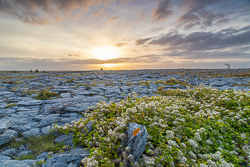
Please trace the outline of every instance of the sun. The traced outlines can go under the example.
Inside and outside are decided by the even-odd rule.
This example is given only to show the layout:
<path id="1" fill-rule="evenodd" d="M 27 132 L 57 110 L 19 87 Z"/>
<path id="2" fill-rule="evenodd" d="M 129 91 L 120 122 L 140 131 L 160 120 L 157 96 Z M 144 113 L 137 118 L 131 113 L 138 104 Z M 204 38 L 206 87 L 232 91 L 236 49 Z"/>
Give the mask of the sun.
<path id="1" fill-rule="evenodd" d="M 93 56 L 94 56 L 94 58 L 101 60 L 105 60 L 118 58 L 120 55 L 121 54 L 119 49 L 115 47 L 109 46 L 99 46 L 101 47 L 97 47 L 95 48 L 91 51 Z"/>

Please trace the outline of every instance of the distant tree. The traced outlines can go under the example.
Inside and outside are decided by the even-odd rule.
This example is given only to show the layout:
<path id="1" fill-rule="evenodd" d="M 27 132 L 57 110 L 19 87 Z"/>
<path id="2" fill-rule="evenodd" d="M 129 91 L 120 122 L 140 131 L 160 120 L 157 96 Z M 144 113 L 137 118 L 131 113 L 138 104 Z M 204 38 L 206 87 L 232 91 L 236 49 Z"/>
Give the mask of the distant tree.
<path id="1" fill-rule="evenodd" d="M 32 73 L 32 70 L 29 71 Z"/>
<path id="2" fill-rule="evenodd" d="M 227 69 L 232 69 L 230 67 L 230 63 L 225 63 L 224 65 L 225 65 L 229 68 Z"/>
<path id="3" fill-rule="evenodd" d="M 101 68 L 101 71 L 103 71 L 103 68 Z"/>
<path id="4" fill-rule="evenodd" d="M 37 68 L 35 71 L 37 74 L 39 72 Z"/>

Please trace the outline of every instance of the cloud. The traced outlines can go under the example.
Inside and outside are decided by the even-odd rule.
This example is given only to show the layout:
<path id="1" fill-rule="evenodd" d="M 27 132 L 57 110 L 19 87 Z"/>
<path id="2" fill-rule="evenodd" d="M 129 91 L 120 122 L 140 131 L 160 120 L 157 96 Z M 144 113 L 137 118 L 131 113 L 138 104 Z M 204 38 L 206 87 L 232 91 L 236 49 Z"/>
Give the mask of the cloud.
<path id="1" fill-rule="evenodd" d="M 152 39 L 150 38 L 145 38 L 143 39 L 137 39 L 135 42 L 136 45 L 140 45 L 144 44 L 148 41 Z"/>
<path id="2" fill-rule="evenodd" d="M 179 49 L 188 51 L 207 50 L 224 49 L 232 47 L 239 46 L 250 45 L 250 26 L 245 26 L 245 27 L 238 29 L 228 28 L 230 29 L 225 29 L 215 32 L 195 32 L 185 35 L 187 34 L 173 33 L 171 32 L 167 34 L 165 34 L 149 42 L 148 44 L 165 46 L 174 49 Z"/>
<path id="3" fill-rule="evenodd" d="M 95 17 L 104 18 L 106 17 L 105 9 L 103 8 L 101 9 L 100 10 L 96 12 L 91 14 L 91 16 Z"/>
<path id="4" fill-rule="evenodd" d="M 116 47 L 121 47 L 127 44 L 128 43 L 118 43 L 117 42 Z"/>
<path id="5" fill-rule="evenodd" d="M 9 68 L 10 67 L 15 67 L 15 69 L 22 69 L 26 70 L 33 69 L 40 69 L 51 70 L 55 69 L 59 70 L 66 69 L 72 69 L 72 67 L 81 66 L 103 64 L 107 64 L 128 63 L 151 63 L 160 62 L 161 60 L 161 56 L 152 54 L 153 55 L 146 55 L 134 57 L 120 58 L 106 60 L 92 59 L 76 59 L 78 58 L 73 59 L 69 58 L 57 59 L 47 59 L 29 58 L 9 57 L 0 57 L 1 66 L 0 70 L 5 70 Z"/>
<path id="6" fill-rule="evenodd" d="M 96 1 L 88 0 L 0 0 L 0 14 L 4 14 L 15 17 L 17 19 L 27 24 L 38 24 L 42 25 L 44 24 L 48 24 L 54 21 L 59 21 L 63 19 L 68 18 L 70 17 L 74 19 L 79 17 L 84 13 L 88 11 L 88 7 L 92 5 L 97 5 L 101 3 L 108 3 L 112 0 L 94 0 Z"/>
<path id="7" fill-rule="evenodd" d="M 152 21 L 156 22 L 165 20 L 171 16 L 173 15 L 173 11 L 171 9 L 172 6 L 170 2 L 172 1 L 170 0 L 161 0 L 158 5 L 157 8 L 153 9 L 152 12 Z"/>
<path id="8" fill-rule="evenodd" d="M 241 28 L 235 29 L 237 28 L 231 28 L 219 30 L 216 32 L 195 32 L 187 34 L 176 32 L 171 32 L 149 39 L 147 45 L 157 45 L 162 47 L 162 52 L 160 56 L 185 59 L 235 59 L 239 58 L 244 59 L 250 59 L 249 55 L 250 49 L 250 26 L 246 26 Z"/>
<path id="9" fill-rule="evenodd" d="M 67 56 L 72 57 L 80 57 L 80 55 L 74 54 L 70 54 Z"/>
<path id="10" fill-rule="evenodd" d="M 201 0 L 185 0 L 187 1 L 182 0 L 180 4 L 180 8 L 186 12 L 180 16 L 177 20 L 176 23 L 176 27 L 179 28 L 189 29 L 195 27 L 200 27 L 202 28 L 212 26 L 218 24 L 223 24 L 228 22 L 232 17 L 236 15 L 236 14 L 240 16 L 241 14 L 246 13 L 245 9 L 249 8 L 249 4 L 244 4 L 247 3 L 242 1 L 222 0 L 211 0 L 207 1 Z M 231 7 L 234 6 L 234 8 Z"/>
<path id="11" fill-rule="evenodd" d="M 142 12 L 141 14 L 140 12 L 140 18 L 132 22 L 132 24 L 137 23 L 141 21 L 145 21 L 147 18 L 146 14 Z"/>
<path id="12" fill-rule="evenodd" d="M 150 31 L 153 32 L 159 32 L 164 30 L 165 29 L 161 26 L 162 27 L 151 27 Z"/>
<path id="13" fill-rule="evenodd" d="M 118 19 L 120 17 L 116 16 L 114 17 L 112 17 L 107 20 L 108 22 L 112 22 Z"/>

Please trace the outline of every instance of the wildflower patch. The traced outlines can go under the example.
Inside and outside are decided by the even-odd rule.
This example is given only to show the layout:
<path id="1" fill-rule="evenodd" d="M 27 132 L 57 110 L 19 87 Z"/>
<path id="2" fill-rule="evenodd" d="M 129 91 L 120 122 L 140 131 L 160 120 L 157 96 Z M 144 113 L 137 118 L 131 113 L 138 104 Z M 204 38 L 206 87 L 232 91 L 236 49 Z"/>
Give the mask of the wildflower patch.
<path id="1" fill-rule="evenodd" d="M 56 129 L 65 133 L 74 132 L 74 143 L 86 147 L 90 148 L 90 156 L 83 159 L 82 164 L 88 167 L 103 166 L 108 166 L 113 167 L 120 166 L 124 166 L 130 161 L 136 160 L 133 164 L 135 166 L 166 167 L 164 166 L 197 166 L 199 167 L 216 166 L 220 167 L 225 166 L 229 167 L 238 166 L 250 166 L 250 92 L 242 90 L 220 90 L 202 86 L 201 85 L 191 89 L 187 87 L 187 90 L 160 90 L 161 96 L 153 96 L 149 97 L 145 96 L 138 98 L 134 95 L 129 97 L 124 101 L 107 103 L 101 102 L 96 104 L 96 108 L 93 112 L 84 114 L 84 119 L 67 126 L 66 130 L 65 128 L 57 126 Z M 145 149 L 141 157 L 137 160 L 135 156 L 130 155 L 133 148 L 132 143 L 129 149 L 125 149 L 127 137 L 125 133 L 128 124 L 134 122 L 145 127 L 147 131 L 147 139 Z M 94 130 L 86 135 L 80 132 L 91 120 Z M 137 138 L 137 134 L 143 132 L 142 128 L 134 127 L 131 131 L 129 137 L 133 138 Z"/>

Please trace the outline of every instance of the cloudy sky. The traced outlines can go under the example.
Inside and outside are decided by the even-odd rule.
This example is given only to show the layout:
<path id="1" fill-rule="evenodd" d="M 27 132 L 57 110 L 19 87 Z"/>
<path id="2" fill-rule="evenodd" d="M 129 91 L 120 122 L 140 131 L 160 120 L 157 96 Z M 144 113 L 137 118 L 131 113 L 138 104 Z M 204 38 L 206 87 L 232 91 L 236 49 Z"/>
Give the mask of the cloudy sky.
<path id="1" fill-rule="evenodd" d="M 103 68 L 108 70 L 131 69 L 158 69 L 181 68 L 226 68 L 225 63 L 230 63 L 232 68 L 250 68 L 250 0 L 0 0 L 0 70 L 28 70 L 32 69 L 47 70 L 96 70 Z"/>

